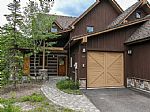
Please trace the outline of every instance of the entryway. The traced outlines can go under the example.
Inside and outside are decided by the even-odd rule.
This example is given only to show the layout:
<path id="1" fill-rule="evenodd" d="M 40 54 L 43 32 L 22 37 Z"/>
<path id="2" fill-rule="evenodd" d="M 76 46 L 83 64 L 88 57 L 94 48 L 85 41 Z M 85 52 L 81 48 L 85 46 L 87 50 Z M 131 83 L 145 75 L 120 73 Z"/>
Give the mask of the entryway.
<path id="1" fill-rule="evenodd" d="M 123 53 L 106 52 L 102 52 L 90 51 L 88 52 L 87 71 L 87 87 L 93 88 L 108 87 L 123 87 L 124 85 L 124 64 Z"/>
<path id="2" fill-rule="evenodd" d="M 58 56 L 58 76 L 65 76 L 67 73 L 67 56 Z"/>

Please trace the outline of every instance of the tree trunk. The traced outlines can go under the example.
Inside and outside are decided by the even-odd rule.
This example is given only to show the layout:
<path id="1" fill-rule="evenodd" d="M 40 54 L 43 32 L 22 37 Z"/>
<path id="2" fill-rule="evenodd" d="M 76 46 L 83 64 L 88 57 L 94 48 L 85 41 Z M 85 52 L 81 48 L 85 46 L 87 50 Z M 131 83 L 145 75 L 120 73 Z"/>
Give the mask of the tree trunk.
<path id="1" fill-rule="evenodd" d="M 37 81 L 37 77 L 36 68 L 36 56 L 37 58 L 36 53 L 34 53 L 34 73 L 36 81 Z"/>
<path id="2" fill-rule="evenodd" d="M 45 69 L 45 42 L 44 40 L 43 49 L 43 69 Z"/>
<path id="3" fill-rule="evenodd" d="M 16 76 L 17 72 L 17 64 L 16 55 L 16 51 L 14 49 L 13 52 L 14 59 L 12 65 L 13 63 L 13 70 L 12 68 L 13 72 L 12 70 L 13 75 L 12 73 L 13 81 L 13 85 L 16 90 L 17 86 L 17 79 L 16 81 L 17 74 Z"/>

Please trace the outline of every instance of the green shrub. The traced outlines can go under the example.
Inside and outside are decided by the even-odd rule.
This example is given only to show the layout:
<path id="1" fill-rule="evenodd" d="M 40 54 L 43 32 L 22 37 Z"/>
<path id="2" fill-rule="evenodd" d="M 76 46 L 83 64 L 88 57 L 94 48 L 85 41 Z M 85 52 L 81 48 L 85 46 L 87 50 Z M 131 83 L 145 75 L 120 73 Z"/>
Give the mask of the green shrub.
<path id="1" fill-rule="evenodd" d="M 75 85 L 75 82 L 73 80 L 65 79 L 67 80 L 62 80 L 60 81 L 56 84 L 57 88 L 61 89 L 59 90 L 68 89 L 75 90 L 79 89 L 79 83 L 78 81 Z"/>
<path id="2" fill-rule="evenodd" d="M 40 94 L 33 93 L 33 94 L 29 96 L 25 96 L 21 98 L 21 101 L 24 102 L 28 101 L 33 102 L 40 102 L 44 101 L 44 97 Z"/>

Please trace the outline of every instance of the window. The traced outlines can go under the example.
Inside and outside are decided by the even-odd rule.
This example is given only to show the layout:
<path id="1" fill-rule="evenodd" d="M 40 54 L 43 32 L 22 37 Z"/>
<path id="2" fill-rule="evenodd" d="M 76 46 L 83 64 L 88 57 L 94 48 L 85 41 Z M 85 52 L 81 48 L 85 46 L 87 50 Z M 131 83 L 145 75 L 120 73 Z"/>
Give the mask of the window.
<path id="1" fill-rule="evenodd" d="M 141 18 L 141 12 L 136 12 L 136 18 L 139 19 Z"/>
<path id="2" fill-rule="evenodd" d="M 92 26 L 87 26 L 87 33 L 95 32 L 94 31 L 94 27 Z"/>
<path id="3" fill-rule="evenodd" d="M 53 24 L 51 28 L 51 32 L 55 33 L 58 32 L 57 28 L 55 24 Z"/>

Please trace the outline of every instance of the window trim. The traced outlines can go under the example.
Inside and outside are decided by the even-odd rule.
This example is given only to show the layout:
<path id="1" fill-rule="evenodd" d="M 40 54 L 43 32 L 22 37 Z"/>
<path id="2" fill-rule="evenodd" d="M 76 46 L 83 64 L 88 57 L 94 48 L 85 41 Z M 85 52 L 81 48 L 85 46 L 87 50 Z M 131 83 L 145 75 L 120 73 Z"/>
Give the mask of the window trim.
<path id="1" fill-rule="evenodd" d="M 93 33 L 94 31 L 94 26 L 87 26 L 86 28 L 86 32 L 89 33 Z M 91 31 L 87 28 L 92 28 L 92 31 Z"/>
<path id="2" fill-rule="evenodd" d="M 135 17 L 136 15 L 136 19 L 140 19 L 141 17 L 141 12 L 139 11 L 137 11 Z"/>
<path id="3" fill-rule="evenodd" d="M 58 29 L 57 28 L 52 26 L 51 29 L 52 34 L 53 33 L 57 33 L 58 31 Z"/>

